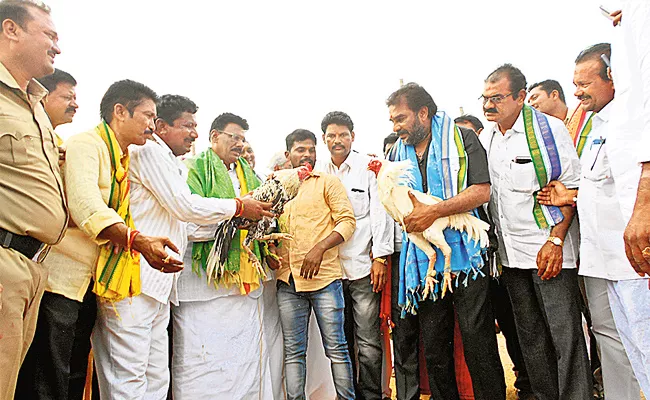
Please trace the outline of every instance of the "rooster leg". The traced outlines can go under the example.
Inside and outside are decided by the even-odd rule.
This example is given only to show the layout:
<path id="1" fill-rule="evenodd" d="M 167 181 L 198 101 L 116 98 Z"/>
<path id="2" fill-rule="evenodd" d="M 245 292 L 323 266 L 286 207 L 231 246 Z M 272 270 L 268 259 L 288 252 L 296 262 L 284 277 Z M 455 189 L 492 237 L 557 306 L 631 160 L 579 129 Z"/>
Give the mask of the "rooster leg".
<path id="1" fill-rule="evenodd" d="M 435 267 L 436 258 L 437 256 L 435 250 L 431 245 L 424 237 L 421 233 L 409 233 L 408 236 L 411 241 L 421 250 L 426 254 L 429 260 L 429 265 L 425 279 L 425 283 L 423 293 L 423 298 L 426 299 L 435 290 L 435 286 L 438 282 L 435 278 L 436 274 Z"/>
<path id="2" fill-rule="evenodd" d="M 259 275 L 262 279 L 266 279 L 266 274 L 262 265 L 260 261 L 250 248 L 249 246 L 243 246 L 243 247 L 248 255 L 249 259 L 250 260 L 257 271 Z"/>
<path id="3" fill-rule="evenodd" d="M 285 240 L 289 241 L 293 240 L 293 236 L 287 233 L 270 233 L 272 234 L 265 235 L 259 238 L 258 240 L 264 241 L 275 240 Z"/>
<path id="4" fill-rule="evenodd" d="M 443 239 L 443 242 L 438 245 L 436 244 L 442 251 L 445 259 L 445 263 L 443 276 L 444 276 L 443 280 L 442 297 L 444 297 L 447 291 L 453 293 L 452 281 L 450 260 L 451 250 L 447 243 Z"/>
<path id="5" fill-rule="evenodd" d="M 440 218 L 430 227 L 423 232 L 424 237 L 435 246 L 440 249 L 444 256 L 445 264 L 444 263 L 443 280 L 441 296 L 443 298 L 448 291 L 453 293 L 451 270 L 451 258 L 450 260 L 451 253 L 451 249 L 447 243 L 444 236 L 443 231 L 447 224 L 447 219 Z"/>

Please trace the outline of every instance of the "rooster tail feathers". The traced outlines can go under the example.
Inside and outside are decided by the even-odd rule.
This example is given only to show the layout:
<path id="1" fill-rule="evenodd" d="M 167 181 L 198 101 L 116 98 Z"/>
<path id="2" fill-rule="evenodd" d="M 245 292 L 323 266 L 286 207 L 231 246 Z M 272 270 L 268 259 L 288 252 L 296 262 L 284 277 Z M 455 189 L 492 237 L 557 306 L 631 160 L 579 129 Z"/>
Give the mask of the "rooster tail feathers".
<path id="1" fill-rule="evenodd" d="M 206 271 L 208 282 L 214 280 L 223 273 L 223 267 L 227 259 L 233 238 L 236 232 L 236 228 L 231 221 L 226 221 L 221 223 L 217 226 L 214 244 L 207 260 Z"/>
<path id="2" fill-rule="evenodd" d="M 489 228 L 489 224 L 479 219 L 468 213 L 462 213 L 449 216 L 449 226 L 460 231 L 466 231 L 469 238 L 480 244 L 481 249 L 487 247 L 489 243 L 487 232 Z"/>

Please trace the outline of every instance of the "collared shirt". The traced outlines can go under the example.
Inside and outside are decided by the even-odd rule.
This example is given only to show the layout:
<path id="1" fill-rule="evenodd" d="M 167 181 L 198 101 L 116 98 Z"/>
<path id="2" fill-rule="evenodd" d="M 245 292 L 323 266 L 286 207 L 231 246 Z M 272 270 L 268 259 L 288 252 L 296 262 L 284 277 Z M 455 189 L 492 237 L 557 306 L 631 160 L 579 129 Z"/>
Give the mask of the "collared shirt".
<path id="1" fill-rule="evenodd" d="M 32 237 L 44 243 L 51 244 L 58 243 L 63 237 L 67 224 L 68 213 L 58 161 L 59 155 L 52 126 L 41 102 L 48 91 L 33 78 L 28 85 L 26 92 L 21 89 L 14 78 L 2 63 L 0 63 L 0 176 L 2 180 L 0 187 L 0 197 L 2 201 L 2 212 L 0 218 L 0 227 L 14 234 Z"/>
<path id="2" fill-rule="evenodd" d="M 537 226 L 532 213 L 534 202 L 533 194 L 540 189 L 532 162 L 525 164 L 518 164 L 514 162 L 515 157 L 530 157 L 522 115 L 520 114 L 512 129 L 507 130 L 505 134 L 501 133 L 496 124 L 482 133 L 480 138 L 488 155 L 491 183 L 491 197 L 488 208 L 498 232 L 499 252 L 503 265 L 513 268 L 528 269 L 537 269 L 536 256 L 550 235 L 550 229 L 541 229 Z M 578 188 L 580 163 L 568 132 L 562 121 L 552 116 L 546 116 L 554 136 L 562 168 L 559 180 L 569 188 Z M 578 245 L 578 224 L 574 220 L 564 240 L 563 268 L 576 268 Z"/>
<path id="3" fill-rule="evenodd" d="M 135 225 L 141 233 L 151 236 L 166 236 L 179 248 L 180 255 L 168 251 L 174 258 L 181 259 L 187 247 L 187 222 L 202 224 L 217 223 L 234 215 L 236 208 L 235 200 L 228 199 L 205 198 L 191 193 L 187 181 L 187 167 L 175 157 L 172 151 L 163 140 L 154 135 L 155 140 L 149 140 L 142 146 L 130 146 L 131 158 L 129 176 L 131 187 L 131 210 Z M 173 304 L 179 304 L 176 284 L 179 273 L 164 273 L 150 267 L 145 258 L 141 256 L 141 270 L 142 292 L 165 305 L 170 299 Z M 185 266 L 191 270 L 191 264 Z"/>
<path id="4" fill-rule="evenodd" d="M 112 169 L 109 151 L 99 134 L 93 130 L 73 136 L 66 141 L 67 150 L 63 173 L 71 219 L 77 226 L 69 228 L 63 240 L 53 248 L 44 263 L 50 269 L 46 290 L 81 302 L 93 275 L 95 265 L 99 252 L 99 245 L 108 241 L 96 238 L 104 229 L 114 224 L 124 222 L 117 212 L 108 206 L 112 179 Z"/>
<path id="5" fill-rule="evenodd" d="M 581 159 L 582 168 L 580 186 L 577 205 L 580 218 L 580 275 L 611 280 L 635 279 L 640 278 L 630 266 L 625 254 L 623 235 L 626 225 L 618 198 L 615 180 L 611 170 L 608 152 L 613 134 L 610 129 L 611 112 L 615 107 L 616 98 L 592 117 L 592 130 L 583 151 Z"/>
<path id="6" fill-rule="evenodd" d="M 283 259 L 282 265 L 277 274 L 277 279 L 288 283 L 291 275 L 293 275 L 297 292 L 308 292 L 320 290 L 335 280 L 342 278 L 342 271 L 338 247 L 331 248 L 324 253 L 318 274 L 310 280 L 300 277 L 300 271 L 306 254 L 318 243 L 326 238 L 334 231 L 340 234 L 346 242 L 351 238 L 355 230 L 356 222 L 353 209 L 344 186 L 338 178 L 333 175 L 315 173 L 303 182 L 296 197 L 285 205 L 284 212 L 280 219 L 281 230 L 292 235 L 294 240 L 283 241 L 280 250 L 280 254 Z"/>
<path id="7" fill-rule="evenodd" d="M 374 258 L 390 256 L 393 252 L 394 222 L 386 212 L 379 199 L 377 188 L 377 180 L 375 174 L 368 170 L 368 165 L 372 158 L 352 151 L 339 168 L 329 160 L 321 169 L 325 172 L 337 176 L 344 185 L 353 209 L 356 222 L 356 228 L 351 238 L 339 246 L 339 255 L 343 270 L 343 279 L 356 280 L 368 276 L 372 266 L 371 251 Z"/>

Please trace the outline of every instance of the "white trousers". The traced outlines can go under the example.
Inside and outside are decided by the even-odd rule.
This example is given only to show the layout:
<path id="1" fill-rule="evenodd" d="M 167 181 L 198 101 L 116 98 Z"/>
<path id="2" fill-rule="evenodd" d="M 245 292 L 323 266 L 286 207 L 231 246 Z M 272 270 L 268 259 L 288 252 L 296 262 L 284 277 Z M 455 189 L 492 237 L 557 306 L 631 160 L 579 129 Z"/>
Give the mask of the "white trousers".
<path id="1" fill-rule="evenodd" d="M 312 311 L 310 318 L 308 330 L 308 339 L 306 355 L 306 375 L 305 390 L 307 398 L 311 400 L 336 400 L 337 396 L 332 374 L 331 369 L 331 362 L 325 353 L 322 337 L 314 312 Z"/>
<path id="2" fill-rule="evenodd" d="M 614 281 L 608 281 L 608 293 L 613 316 L 619 333 L 626 350 L 633 369 L 640 386 L 646 396 L 650 395 L 650 297 L 649 278 L 641 279 Z"/>
<path id="3" fill-rule="evenodd" d="M 277 295 L 276 280 L 271 280 L 264 283 L 263 296 L 263 326 L 264 338 L 267 344 L 266 348 L 268 355 L 272 384 L 273 398 L 276 400 L 281 400 L 286 398 L 284 383 L 284 359 L 283 338 L 279 316 L 279 310 L 277 302 Z"/>
<path id="4" fill-rule="evenodd" d="M 100 390 L 101 399 L 166 400 L 169 383 L 168 352 L 168 335 L 167 328 L 170 316 L 169 304 L 163 304 L 146 295 L 140 295 L 114 303 L 98 300 L 98 310 L 96 322 L 91 339 L 95 360 Z"/>
<path id="5" fill-rule="evenodd" d="M 625 348 L 618 333 L 610 305 L 608 293 L 608 280 L 590 277 L 584 277 L 585 288 L 592 321 L 592 329 L 598 344 L 600 356 L 605 397 L 609 400 L 629 400 L 640 399 L 640 388 L 627 355 Z"/>
<path id="6" fill-rule="evenodd" d="M 175 400 L 206 400 L 211 399 L 238 400 L 242 399 L 269 400 L 273 399 L 273 389 L 267 349 L 263 331 L 263 299 L 246 296 L 232 295 L 204 301 L 183 302 L 172 310 L 173 330 L 172 388 Z"/>

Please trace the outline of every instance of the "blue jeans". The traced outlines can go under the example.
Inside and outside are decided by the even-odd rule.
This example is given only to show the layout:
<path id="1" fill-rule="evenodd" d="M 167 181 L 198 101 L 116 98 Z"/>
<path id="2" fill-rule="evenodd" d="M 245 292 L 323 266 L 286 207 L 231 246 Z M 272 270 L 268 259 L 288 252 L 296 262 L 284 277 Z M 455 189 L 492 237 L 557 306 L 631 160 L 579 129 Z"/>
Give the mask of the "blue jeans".
<path id="1" fill-rule="evenodd" d="M 352 366 L 344 333 L 344 300 L 341 280 L 336 280 L 324 288 L 313 292 L 296 292 L 294 280 L 291 276 L 289 284 L 281 281 L 277 282 L 277 297 L 284 340 L 286 388 L 287 392 L 287 399 L 305 400 L 306 359 L 308 322 L 313 308 L 321 333 L 326 355 L 330 359 L 332 373 L 337 394 L 339 399 L 350 400 L 355 398 L 352 376 Z"/>

